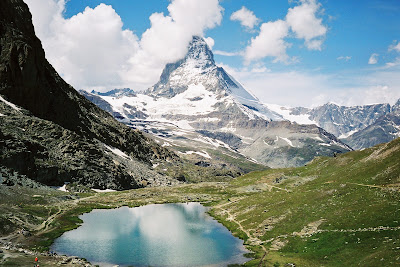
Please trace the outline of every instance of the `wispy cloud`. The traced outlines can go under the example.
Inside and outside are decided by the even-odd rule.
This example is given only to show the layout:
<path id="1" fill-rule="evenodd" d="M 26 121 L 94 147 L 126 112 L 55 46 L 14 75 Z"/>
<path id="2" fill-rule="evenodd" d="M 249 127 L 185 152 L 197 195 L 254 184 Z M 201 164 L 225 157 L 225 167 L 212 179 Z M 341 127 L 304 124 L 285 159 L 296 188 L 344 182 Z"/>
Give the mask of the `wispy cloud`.
<path id="1" fill-rule="evenodd" d="M 394 61 L 390 62 L 388 62 L 385 64 L 385 68 L 392 68 L 398 66 L 400 66 L 400 57 L 397 57 Z"/>
<path id="2" fill-rule="evenodd" d="M 389 52 L 392 51 L 400 52 L 400 42 L 398 42 L 395 40 L 392 45 L 389 46 L 388 50 Z"/>
<path id="3" fill-rule="evenodd" d="M 218 55 L 231 57 L 234 56 L 239 56 L 243 54 L 240 52 L 229 52 L 218 50 L 216 50 L 212 52 L 216 55 Z"/>
<path id="4" fill-rule="evenodd" d="M 336 58 L 338 59 L 336 60 L 345 61 L 346 61 L 346 62 L 351 60 L 352 57 L 350 56 L 340 56 Z"/>
<path id="5" fill-rule="evenodd" d="M 378 63 L 378 58 L 379 54 L 375 53 L 371 54 L 371 55 L 368 61 L 368 64 L 373 65 Z"/>

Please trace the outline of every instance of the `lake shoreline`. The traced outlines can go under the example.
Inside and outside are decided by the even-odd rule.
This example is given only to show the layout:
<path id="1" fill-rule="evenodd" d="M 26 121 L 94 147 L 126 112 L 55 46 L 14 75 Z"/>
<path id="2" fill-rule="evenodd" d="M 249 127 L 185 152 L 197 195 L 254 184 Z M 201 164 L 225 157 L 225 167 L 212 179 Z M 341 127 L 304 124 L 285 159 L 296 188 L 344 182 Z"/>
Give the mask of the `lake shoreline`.
<path id="1" fill-rule="evenodd" d="M 138 191 L 153 191 L 154 189 L 135 189 L 131 190 L 91 194 L 83 194 L 79 199 L 75 199 L 74 202 L 79 204 L 74 207 L 68 206 L 68 203 L 62 203 L 66 206 L 62 216 L 57 216 L 48 224 L 56 225 L 56 227 L 49 227 L 49 231 L 40 234 L 32 232 L 29 240 L 25 240 L 14 234 L 2 239 L 7 243 L 19 245 L 10 250 L 13 254 L 23 258 L 27 255 L 38 255 L 49 259 L 52 263 L 54 258 L 62 262 L 74 260 L 76 265 L 78 259 L 82 261 L 82 266 L 92 266 L 86 259 L 73 256 L 49 254 L 50 248 L 54 241 L 64 233 L 70 231 L 79 227 L 82 222 L 79 217 L 84 214 L 92 211 L 96 209 L 112 209 L 124 207 L 134 208 L 151 204 L 183 203 L 190 202 L 197 202 L 207 207 L 207 214 L 220 223 L 218 219 L 211 215 L 212 204 L 216 201 L 221 201 L 221 198 L 205 194 L 191 196 L 187 196 L 179 193 L 179 199 L 171 199 L 177 196 L 169 196 L 165 199 L 160 200 L 160 197 L 149 192 L 144 194 L 153 195 L 151 199 L 142 199 L 136 203 L 115 203 L 118 201 L 111 201 L 106 203 L 101 200 L 107 196 L 133 194 Z M 249 261 L 254 260 L 254 253 L 251 248 L 249 249 L 247 245 L 244 245 L 249 252 L 245 255 Z M 221 183 L 207 182 L 203 184 L 207 186 L 211 185 L 219 187 Z M 187 184 L 173 187 L 173 190 L 181 190 L 182 187 L 193 186 Z M 169 191 L 168 187 L 155 189 L 162 191 Z M 236 236 L 231 229 L 221 222 L 235 237 Z M 26 250 L 28 253 L 21 252 L 18 250 Z M 3 250 L 8 250 L 5 245 Z M 198 183 L 195 187 L 201 187 Z M 69 219 L 65 220 L 66 215 Z M 249 255 L 253 256 L 251 259 Z"/>
<path id="2" fill-rule="evenodd" d="M 66 232 L 54 241 L 49 250 L 61 255 L 84 257 L 94 264 L 103 266 L 126 265 L 142 266 L 153 265 L 160 266 L 164 264 L 168 266 L 185 265 L 200 265 L 225 266 L 233 264 L 243 264 L 251 260 L 248 256 L 250 252 L 244 244 L 244 240 L 234 236 L 228 228 L 210 214 L 210 207 L 205 207 L 199 202 L 186 202 L 184 203 L 161 203 L 132 207 L 124 206 L 106 210 L 102 209 L 95 209 L 77 217 L 84 222 L 74 230 Z M 106 257 L 97 251 L 103 251 L 111 246 L 114 252 Z M 133 230 L 146 231 L 132 236 Z M 128 232 L 121 236 L 121 229 Z M 161 261 L 157 263 L 157 257 L 163 257 Z M 141 259 L 151 259 L 151 262 L 145 261 Z M 119 244 L 125 244 L 118 250 Z M 85 245 L 90 239 L 90 246 Z M 204 242 L 212 242 L 207 246 Z M 125 228 L 129 225 L 134 228 Z M 157 222 L 162 222 L 158 227 Z M 154 250 L 159 252 L 154 255 Z M 170 260 L 168 264 L 165 259 Z M 151 224 L 151 228 L 146 226 Z M 95 245 L 96 250 L 92 250 Z"/>

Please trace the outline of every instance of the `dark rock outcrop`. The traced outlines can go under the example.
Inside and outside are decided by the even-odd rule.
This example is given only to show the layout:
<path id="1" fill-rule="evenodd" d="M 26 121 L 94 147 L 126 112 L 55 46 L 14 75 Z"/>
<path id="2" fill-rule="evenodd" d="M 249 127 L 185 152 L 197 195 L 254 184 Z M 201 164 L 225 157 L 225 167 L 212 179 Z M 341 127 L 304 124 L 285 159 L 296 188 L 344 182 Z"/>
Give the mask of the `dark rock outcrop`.
<path id="1" fill-rule="evenodd" d="M 154 182 L 155 173 L 150 170 L 152 161 L 179 160 L 175 154 L 160 146 L 137 130 L 133 130 L 115 120 L 112 116 L 89 101 L 63 80 L 47 60 L 40 41 L 35 35 L 31 16 L 27 5 L 21 0 L 1 0 L 0 5 L 0 95 L 6 100 L 22 108 L 21 110 L 13 110 L 5 101 L 0 101 L 0 118 L 0 165 L 5 166 L 31 178 L 47 184 L 58 184 L 69 181 L 85 184 L 100 188 L 126 189 L 139 187 L 146 183 L 140 182 L 149 178 Z M 112 149 L 125 153 L 129 160 L 115 153 Z"/>

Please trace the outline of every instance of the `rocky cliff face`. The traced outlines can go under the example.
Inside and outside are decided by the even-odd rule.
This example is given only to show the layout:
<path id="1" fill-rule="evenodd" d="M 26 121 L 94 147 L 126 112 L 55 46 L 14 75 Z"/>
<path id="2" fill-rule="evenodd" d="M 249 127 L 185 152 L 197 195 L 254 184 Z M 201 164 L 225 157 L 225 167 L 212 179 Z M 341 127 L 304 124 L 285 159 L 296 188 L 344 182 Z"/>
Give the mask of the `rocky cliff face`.
<path id="1" fill-rule="evenodd" d="M 366 127 L 342 140 L 351 146 L 355 149 L 359 149 L 371 147 L 382 143 L 389 142 L 399 137 L 400 137 L 400 110 L 394 105 L 393 111 L 376 119 L 375 121 Z"/>
<path id="2" fill-rule="evenodd" d="M 108 113 L 102 110 L 82 96 L 63 80 L 45 58 L 45 54 L 40 41 L 35 35 L 28 7 L 22 0 L 1 0 L 0 8 L 0 88 L 2 115 L 0 119 L 1 126 L 0 131 L 2 138 L 0 142 L 0 164 L 45 183 L 58 184 L 68 181 L 76 181 L 104 188 L 109 187 L 116 189 L 140 187 L 142 178 L 153 176 L 150 166 L 154 161 L 177 160 L 177 156 L 145 136 L 141 132 L 133 130 L 117 121 Z M 118 156 L 119 151 L 123 152 L 124 157 Z M 113 162 L 114 155 L 120 159 Z M 136 163 L 141 167 L 131 168 Z M 14 104 L 21 108 L 13 109 Z M 123 157 L 130 162 L 124 162 Z"/>
<path id="3" fill-rule="evenodd" d="M 380 104 L 348 107 L 344 106 L 340 106 L 332 103 L 329 103 L 322 106 L 309 110 L 306 114 L 309 114 L 309 119 L 316 122 L 322 128 L 340 138 L 342 138 L 347 136 L 366 127 L 374 122 L 380 117 L 387 114 L 391 111 L 391 106 L 388 104 Z"/>
<path id="4" fill-rule="evenodd" d="M 199 37 L 194 37 L 189 46 L 187 55 L 181 60 L 167 65 L 158 82 L 144 93 L 133 96 L 113 95 L 100 97 L 112 106 L 113 112 L 121 115 L 119 119 L 132 127 L 143 127 L 151 133 L 165 141 L 176 151 L 181 152 L 182 147 L 186 147 L 186 153 L 198 152 L 199 156 L 205 154 L 197 147 L 203 147 L 206 142 L 214 149 L 206 148 L 214 153 L 220 149 L 227 149 L 236 153 L 233 157 L 245 155 L 271 167 L 299 166 L 311 160 L 318 155 L 332 155 L 336 152 L 350 151 L 350 148 L 339 141 L 332 135 L 324 134 L 322 130 L 315 126 L 306 125 L 301 127 L 297 124 L 286 121 L 281 116 L 264 105 L 221 67 L 216 66 L 212 52 L 204 40 Z M 179 129 L 165 125 L 174 125 Z"/>

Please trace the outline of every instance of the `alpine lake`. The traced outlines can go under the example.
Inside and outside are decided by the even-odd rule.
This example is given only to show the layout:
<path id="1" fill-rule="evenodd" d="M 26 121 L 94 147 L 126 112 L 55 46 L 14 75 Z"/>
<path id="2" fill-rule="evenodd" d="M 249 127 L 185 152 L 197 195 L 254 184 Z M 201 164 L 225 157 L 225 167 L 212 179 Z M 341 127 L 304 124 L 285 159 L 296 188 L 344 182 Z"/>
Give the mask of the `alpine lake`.
<path id="1" fill-rule="evenodd" d="M 223 226 L 206 213 L 207 208 L 198 203 L 177 203 L 173 204 L 155 204 L 132 208 L 124 207 L 111 210 L 94 210 L 79 217 L 84 221 L 82 225 L 76 229 L 65 233 L 55 241 L 51 248 L 55 253 L 85 258 L 93 264 L 101 266 L 224 266 L 231 264 L 241 264 L 249 260 L 243 255 L 248 252 L 243 245 L 243 241 L 235 237 Z"/>

